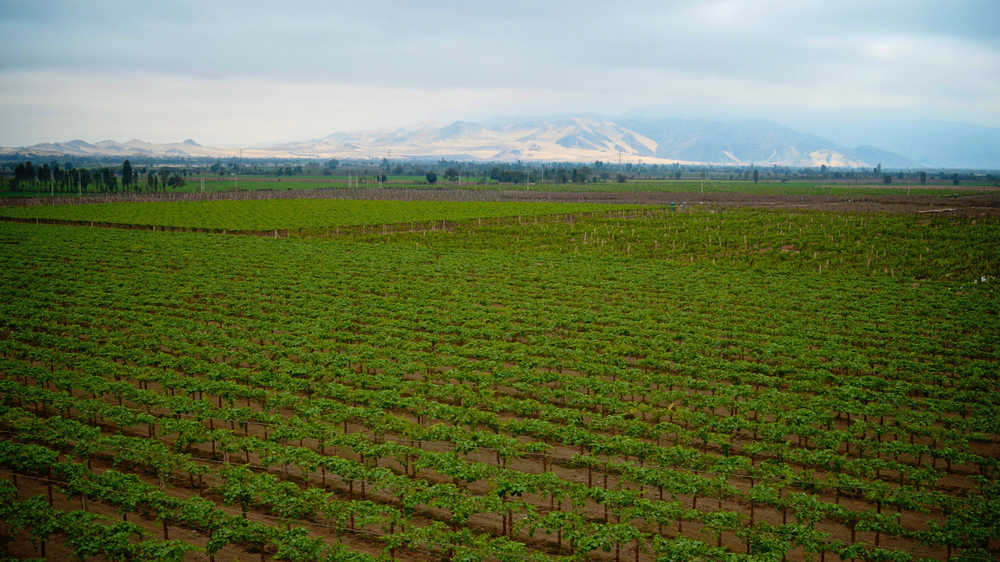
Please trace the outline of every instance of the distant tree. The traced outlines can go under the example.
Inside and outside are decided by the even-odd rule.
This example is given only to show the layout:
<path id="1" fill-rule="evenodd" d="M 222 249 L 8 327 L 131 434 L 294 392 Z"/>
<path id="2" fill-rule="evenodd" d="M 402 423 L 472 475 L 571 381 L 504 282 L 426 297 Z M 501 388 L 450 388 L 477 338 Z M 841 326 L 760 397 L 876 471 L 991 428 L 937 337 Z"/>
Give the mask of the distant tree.
<path id="1" fill-rule="evenodd" d="M 36 177 L 36 171 L 34 167 L 30 161 L 26 161 L 24 165 L 24 181 L 31 182 L 35 181 Z"/>
<path id="2" fill-rule="evenodd" d="M 216 173 L 216 174 L 220 173 L 221 170 L 223 166 L 220 160 L 217 159 L 216 163 L 213 164 L 210 168 L 211 171 Z"/>
<path id="3" fill-rule="evenodd" d="M 877 175 L 881 175 L 882 171 L 882 167 L 880 163 L 879 163 L 875 169 L 875 174 Z"/>
<path id="4" fill-rule="evenodd" d="M 164 167 L 159 172 L 159 185 L 165 192 L 168 185 L 169 176 L 170 172 L 168 168 Z"/>
<path id="5" fill-rule="evenodd" d="M 130 162 L 127 158 L 123 163 L 122 168 L 122 186 L 124 190 L 129 190 L 133 183 L 133 172 L 132 167 Z"/>
<path id="6" fill-rule="evenodd" d="M 324 166 L 332 170 L 337 168 L 340 164 L 338 160 L 336 159 L 331 159 L 324 164 Z"/>
<path id="7" fill-rule="evenodd" d="M 952 181 L 953 185 L 957 186 L 960 182 L 959 177 L 957 173 L 956 173 L 952 175 Z"/>
<path id="8" fill-rule="evenodd" d="M 437 179 L 437 175 L 435 172 L 431 171 L 426 173 L 425 177 L 428 183 L 432 184 L 436 183 Z"/>
<path id="9" fill-rule="evenodd" d="M 757 169 L 754 169 L 753 172 L 753 179 L 754 183 L 758 183 L 759 177 L 759 173 Z"/>
<path id="10" fill-rule="evenodd" d="M 105 191 L 110 192 L 117 191 L 117 181 L 114 173 L 108 167 L 104 167 L 101 172 L 102 182 Z"/>
<path id="11" fill-rule="evenodd" d="M 925 185 L 927 180 L 927 176 L 926 172 L 921 171 L 923 172 L 920 172 L 920 181 L 921 185 Z"/>
<path id="12" fill-rule="evenodd" d="M 891 174 L 885 174 L 883 178 L 883 183 L 889 185 L 887 184 L 891 184 L 893 179 Z"/>
<path id="13" fill-rule="evenodd" d="M 173 176 L 171 176 L 167 182 L 167 185 L 175 189 L 186 186 L 185 180 L 180 175 L 175 173 Z"/>
<path id="14" fill-rule="evenodd" d="M 626 176 L 623 175 L 619 173 L 616 176 L 616 181 L 619 183 L 625 183 L 626 181 Z"/>
<path id="15" fill-rule="evenodd" d="M 88 169 L 84 168 L 76 168 L 71 171 L 71 177 L 70 179 L 72 183 L 76 184 L 77 188 L 82 191 L 86 191 L 91 181 L 90 173 Z"/>
<path id="16" fill-rule="evenodd" d="M 452 167 L 448 167 L 443 174 L 445 179 L 454 182 L 458 180 L 460 176 L 458 171 Z"/>
<path id="17" fill-rule="evenodd" d="M 581 167 L 580 172 L 586 177 L 584 178 L 591 176 L 592 174 L 592 170 L 588 166 L 585 166 Z"/>
<path id="18" fill-rule="evenodd" d="M 24 163 L 19 163 L 14 170 L 14 177 L 16 184 L 26 180 L 25 179 L 26 168 Z"/>

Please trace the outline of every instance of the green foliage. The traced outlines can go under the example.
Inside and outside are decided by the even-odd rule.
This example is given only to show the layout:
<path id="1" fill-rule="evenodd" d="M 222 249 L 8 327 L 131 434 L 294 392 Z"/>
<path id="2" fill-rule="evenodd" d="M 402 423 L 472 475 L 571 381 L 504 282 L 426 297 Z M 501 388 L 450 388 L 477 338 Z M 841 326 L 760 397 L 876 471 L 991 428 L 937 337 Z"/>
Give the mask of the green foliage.
<path id="1" fill-rule="evenodd" d="M 591 204 L 394 201 L 308 199 L 141 203 L 113 203 L 86 205 L 20 207 L 0 207 L 0 216 L 114 223 L 170 227 L 247 230 L 331 227 L 354 225 L 387 224 L 401 222 L 453 221 L 477 218 L 573 213 L 628 208 L 632 206 Z"/>
<path id="2" fill-rule="evenodd" d="M 387 558 L 406 548 L 461 560 L 532 560 L 549 557 L 527 533 L 575 561 L 613 551 L 629 560 L 637 547 L 659 560 L 728 560 L 777 559 L 795 549 L 872 560 L 909 560 L 913 548 L 979 560 L 998 537 L 995 458 L 988 452 L 1000 432 L 994 344 L 1000 337 L 992 278 L 971 280 L 972 267 L 992 267 L 996 223 L 785 212 L 645 210 L 466 222 L 443 232 L 358 235 L 377 244 L 321 238 L 283 240 L 0 224 L 0 281 L 8 298 L 0 303 L 0 423 L 9 436 L 0 441 L 0 467 L 26 477 L 56 480 L 56 493 L 104 503 L 126 517 L 143 512 L 169 525 L 191 526 L 209 537 L 207 553 L 230 545 L 291 560 L 375 558 L 305 531 L 315 521 L 344 533 L 374 533 Z M 135 541 L 127 523 L 96 526 L 90 514 L 66 517 L 79 532 L 69 547 L 87 555 L 128 547 L 134 559 L 179 559 L 185 546 L 176 542 Z M 29 513 L 48 513 L 45 497 L 17 502 L 11 486 L 0 483 L 3 520 L 41 540 L 63 539 L 61 517 L 25 519 Z M 888 256 L 911 249 L 934 259 L 922 281 L 900 277 L 906 262 Z M 898 272 L 874 276 L 867 263 L 881 246 L 884 263 Z M 184 501 L 163 490 L 179 483 L 204 492 Z M 97 475 L 86 465 L 99 458 L 116 466 Z M 586 233 L 592 251 L 570 253 Z M 835 275 L 811 268 L 830 259 Z M 776 250 L 789 239 L 798 252 Z M 833 539 L 857 534 L 855 545 Z"/>

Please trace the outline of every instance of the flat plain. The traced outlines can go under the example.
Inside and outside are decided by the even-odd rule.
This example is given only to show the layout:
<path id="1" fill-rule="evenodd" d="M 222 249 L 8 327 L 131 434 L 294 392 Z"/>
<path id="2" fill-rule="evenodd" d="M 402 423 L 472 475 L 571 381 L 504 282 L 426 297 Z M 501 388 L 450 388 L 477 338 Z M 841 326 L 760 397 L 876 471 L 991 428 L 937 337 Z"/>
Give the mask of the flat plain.
<path id="1" fill-rule="evenodd" d="M 8 552 L 17 557 L 86 555 L 151 560 L 577 560 L 989 560 L 997 558 L 1000 535 L 998 354 L 998 223 L 989 213 L 923 215 L 694 205 L 541 207 L 527 202 L 470 207 L 374 202 L 291 200 L 214 202 L 211 227 L 304 229 L 285 239 L 0 222 L 2 389 L 0 460 Z M 24 207 L 35 212 L 100 214 L 121 223 L 121 207 Z M 165 215 L 152 202 L 140 205 L 131 222 Z M 200 204 L 173 202 L 184 214 Z M 378 216 L 367 223 L 337 217 Z"/>

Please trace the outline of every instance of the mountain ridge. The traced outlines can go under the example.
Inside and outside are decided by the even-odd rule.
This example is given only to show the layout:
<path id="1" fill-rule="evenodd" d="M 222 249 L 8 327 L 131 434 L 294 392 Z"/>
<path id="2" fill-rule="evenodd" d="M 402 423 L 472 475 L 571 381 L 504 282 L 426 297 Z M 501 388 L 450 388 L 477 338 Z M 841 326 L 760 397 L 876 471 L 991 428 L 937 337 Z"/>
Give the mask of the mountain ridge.
<path id="1" fill-rule="evenodd" d="M 563 114 L 546 117 L 499 117 L 480 122 L 458 121 L 443 125 L 431 123 L 388 129 L 334 133 L 318 139 L 243 148 L 244 158 L 301 158 L 380 159 L 390 153 L 394 159 L 435 159 L 462 155 L 473 161 L 516 160 L 540 162 L 638 161 L 653 164 L 714 164 L 804 167 L 873 167 L 880 164 L 885 168 L 921 167 L 906 156 L 875 146 L 848 147 L 813 134 L 800 132 L 765 119 L 717 120 L 639 117 L 609 118 L 595 114 Z M 190 139 L 173 143 L 151 143 L 133 138 L 125 143 L 109 140 L 90 143 L 82 140 L 0 148 L 0 154 L 45 157 L 56 156 L 235 157 L 240 149 L 204 146 Z"/>

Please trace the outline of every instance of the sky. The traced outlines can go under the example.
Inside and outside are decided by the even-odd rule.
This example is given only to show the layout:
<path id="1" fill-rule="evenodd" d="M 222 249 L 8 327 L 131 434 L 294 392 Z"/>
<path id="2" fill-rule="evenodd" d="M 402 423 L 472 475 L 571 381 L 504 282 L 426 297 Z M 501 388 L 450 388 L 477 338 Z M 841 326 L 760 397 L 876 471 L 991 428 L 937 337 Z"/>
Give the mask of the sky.
<path id="1" fill-rule="evenodd" d="M 639 1 L 626 3 L 577 1 L 409 2 L 293 2 L 104 1 L 0 0 L 0 146 L 18 146 L 67 140 L 177 142 L 190 137 L 205 145 L 228 146 L 319 138 L 334 132 L 409 126 L 422 122 L 480 121 L 494 116 L 577 112 L 646 114 L 688 118 L 765 118 L 802 129 L 846 122 L 882 119 L 956 121 L 1000 128 L 1000 1 L 968 1 Z"/>

